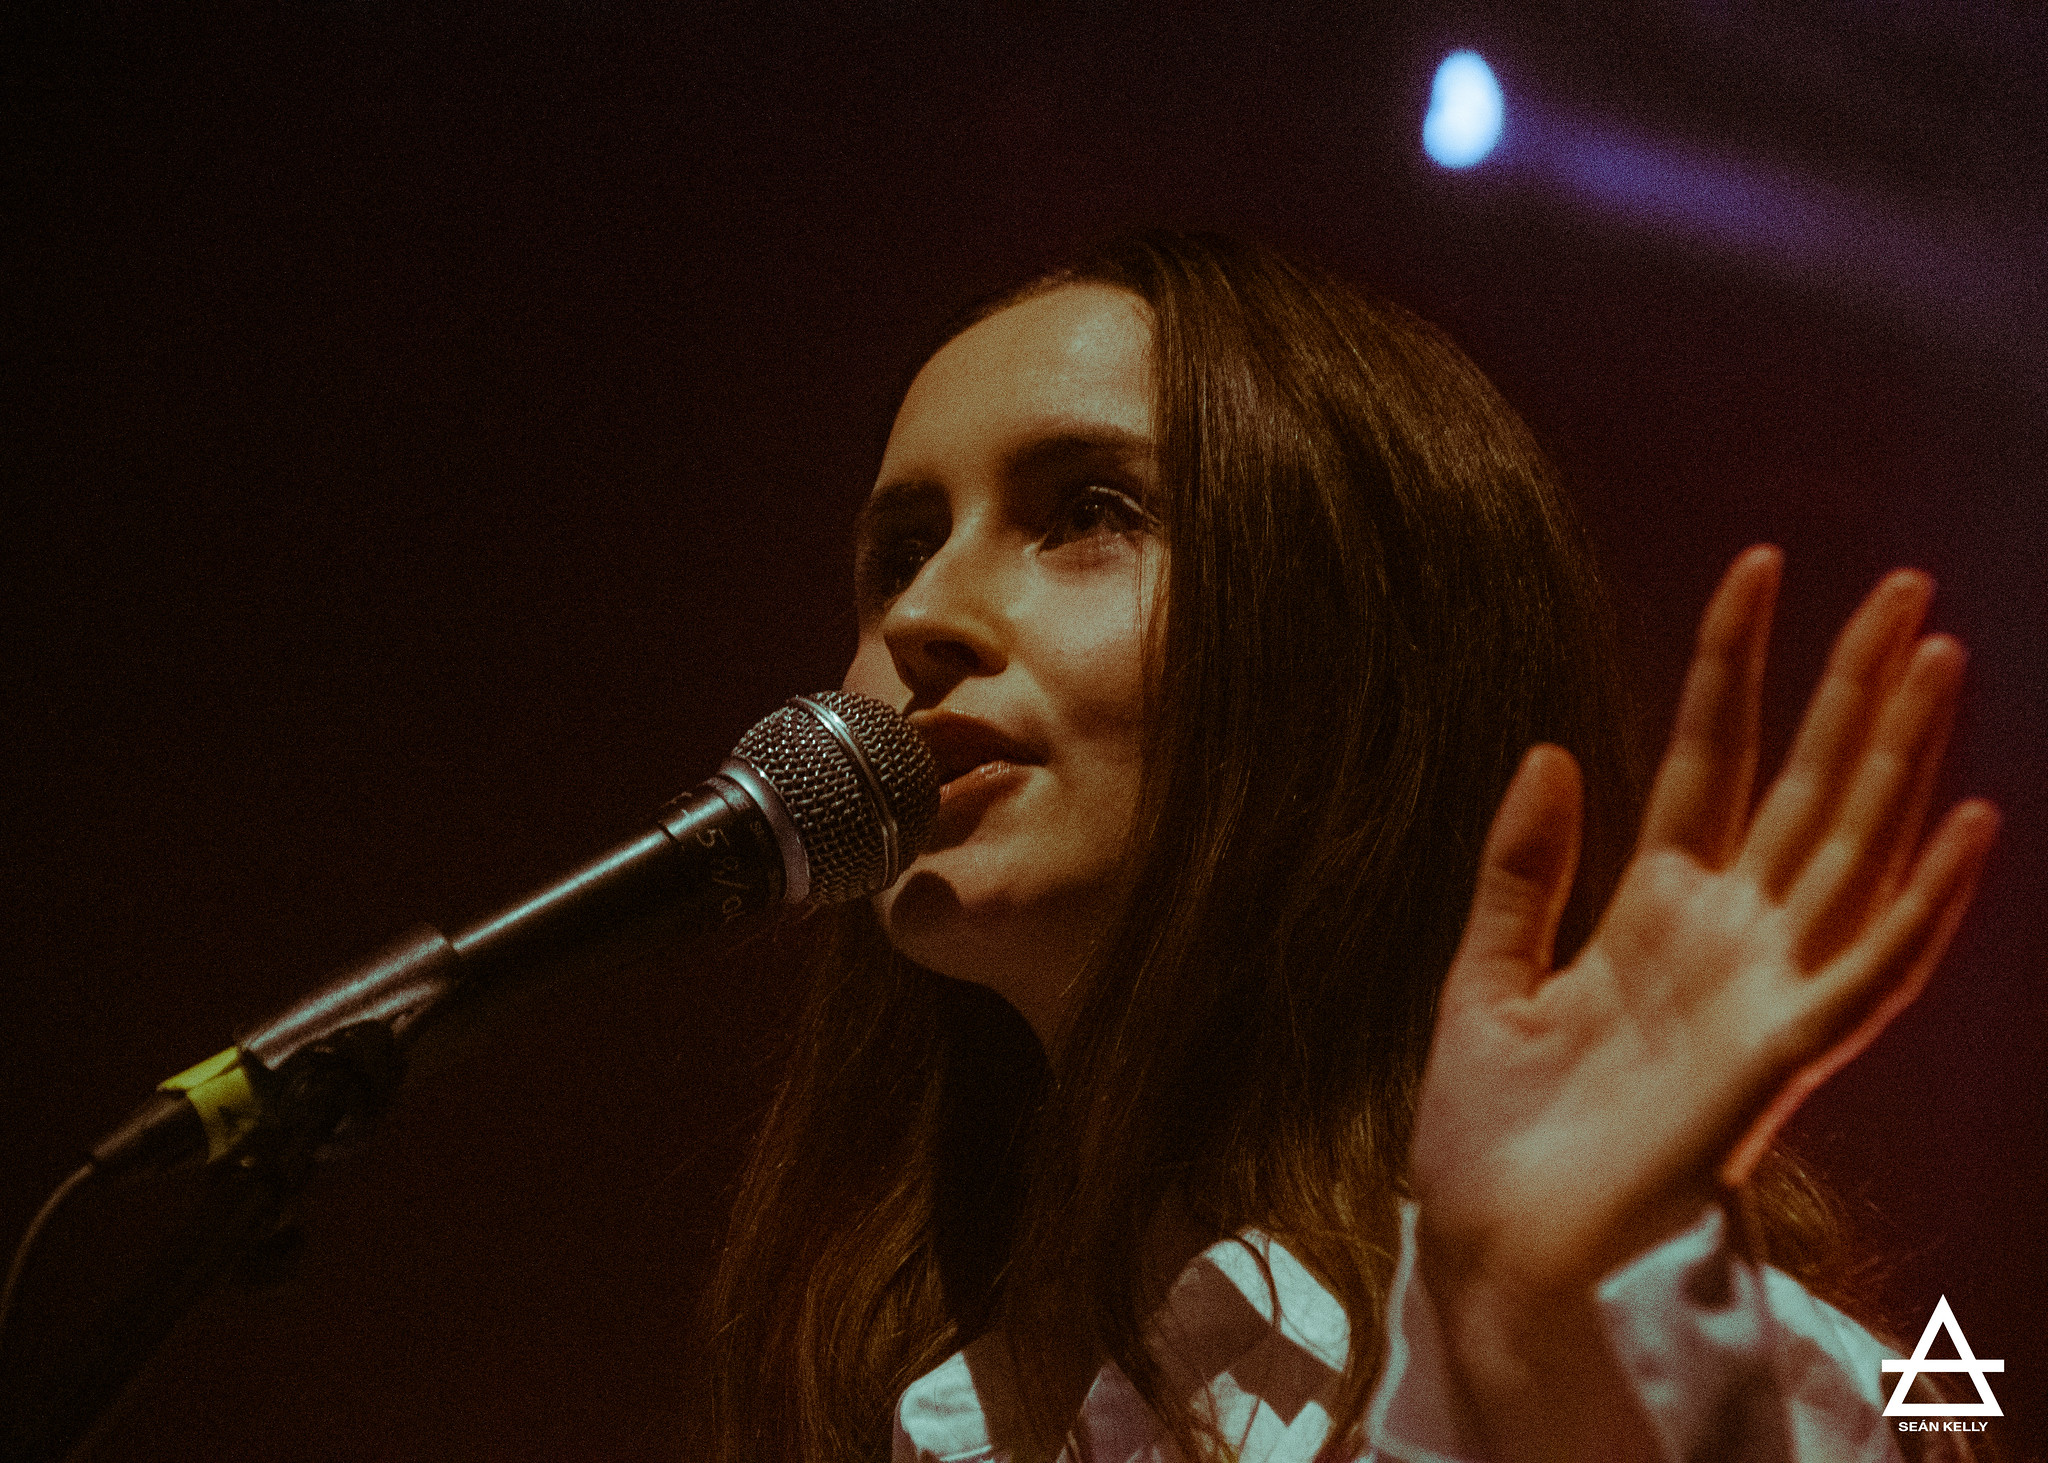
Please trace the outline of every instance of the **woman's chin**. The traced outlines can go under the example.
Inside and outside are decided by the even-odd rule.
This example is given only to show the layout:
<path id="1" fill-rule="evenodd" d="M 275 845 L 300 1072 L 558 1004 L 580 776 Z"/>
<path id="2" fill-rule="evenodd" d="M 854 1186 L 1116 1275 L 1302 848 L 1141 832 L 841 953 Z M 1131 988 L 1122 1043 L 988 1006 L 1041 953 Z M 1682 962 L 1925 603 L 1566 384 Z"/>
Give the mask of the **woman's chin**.
<path id="1" fill-rule="evenodd" d="M 914 868 L 900 883 L 877 899 L 877 914 L 891 945 L 919 964 L 939 974 L 988 986 L 1025 1010 L 1034 991 L 1063 986 L 1071 974 L 1075 933 L 1085 921 L 1015 898 L 1011 892 L 972 876 L 982 871 L 969 867 L 953 878 L 942 868 Z"/>
<path id="2" fill-rule="evenodd" d="M 928 861 L 923 858 L 897 885 L 877 898 L 877 910 L 892 945 L 930 970 L 971 979 L 972 975 L 952 967 L 976 963 L 989 946 L 1004 943 L 1009 911 L 1002 908 L 1002 901 L 976 896 L 976 879 L 951 876 L 951 871 L 922 866 Z"/>

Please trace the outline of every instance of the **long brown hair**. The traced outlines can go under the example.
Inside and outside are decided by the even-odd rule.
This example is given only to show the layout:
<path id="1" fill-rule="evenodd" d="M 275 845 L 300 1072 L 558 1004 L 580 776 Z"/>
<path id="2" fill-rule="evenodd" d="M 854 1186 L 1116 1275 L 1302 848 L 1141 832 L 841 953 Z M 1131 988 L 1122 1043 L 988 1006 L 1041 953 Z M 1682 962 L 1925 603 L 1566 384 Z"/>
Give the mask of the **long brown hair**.
<path id="1" fill-rule="evenodd" d="M 1002 1326 L 1031 1438 L 1054 1452 L 1077 1397 L 1061 1356 L 1115 1361 L 1191 1456 L 1203 1456 L 1204 1420 L 1167 1386 L 1144 1329 L 1161 1296 L 1145 1265 L 1147 1238 L 1168 1213 L 1214 1237 L 1260 1227 L 1293 1249 L 1352 1319 L 1353 1355 L 1332 1403 L 1336 1437 L 1357 1425 L 1377 1369 L 1411 1117 L 1440 983 L 1460 934 L 1488 821 L 1520 756 L 1539 739 L 1568 747 L 1587 771 L 1587 850 L 1558 949 L 1568 956 L 1610 894 L 1634 830 L 1640 779 L 1612 621 L 1582 533 L 1530 433 L 1461 351 L 1426 322 L 1253 245 L 1156 231 L 1120 239 L 969 314 L 958 329 L 1039 291 L 1086 280 L 1131 291 L 1153 313 L 1160 520 L 1168 554 L 1165 627 L 1149 676 L 1149 740 L 1133 847 L 1140 871 L 1128 909 L 1082 978 L 1048 1053 L 993 995 L 921 970 L 890 949 L 864 906 L 810 921 L 815 982 L 734 1212 L 731 1238 L 708 1302 L 720 1457 L 868 1458 L 886 1455 L 895 1397 L 975 1334 Z"/>

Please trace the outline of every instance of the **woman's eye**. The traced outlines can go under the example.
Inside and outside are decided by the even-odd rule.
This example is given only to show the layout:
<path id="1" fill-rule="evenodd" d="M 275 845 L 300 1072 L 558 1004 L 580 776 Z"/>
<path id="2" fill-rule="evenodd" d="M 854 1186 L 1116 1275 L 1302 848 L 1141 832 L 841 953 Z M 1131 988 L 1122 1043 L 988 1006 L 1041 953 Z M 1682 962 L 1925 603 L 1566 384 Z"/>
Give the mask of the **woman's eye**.
<path id="1" fill-rule="evenodd" d="M 1091 485 L 1068 502 L 1060 512 L 1043 541 L 1043 547 L 1051 548 L 1104 535 L 1122 536 L 1148 530 L 1154 526 L 1154 520 L 1134 498 L 1124 492 L 1101 485 Z"/>
<path id="2" fill-rule="evenodd" d="M 906 590 L 923 566 L 937 550 L 938 545 L 922 535 L 903 535 L 866 546 L 861 554 L 858 569 L 859 587 L 863 598 L 873 601 L 892 599 Z"/>

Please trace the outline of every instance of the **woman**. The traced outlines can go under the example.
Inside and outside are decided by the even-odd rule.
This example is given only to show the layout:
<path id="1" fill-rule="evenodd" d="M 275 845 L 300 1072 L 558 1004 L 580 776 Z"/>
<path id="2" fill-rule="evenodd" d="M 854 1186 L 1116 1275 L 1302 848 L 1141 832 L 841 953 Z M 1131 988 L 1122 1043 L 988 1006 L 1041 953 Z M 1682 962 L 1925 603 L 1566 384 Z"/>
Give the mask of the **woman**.
<path id="1" fill-rule="evenodd" d="M 1873 1426 L 1874 1343 L 1800 1291 L 1726 1259 L 1719 1205 L 1744 1218 L 1732 1243 L 1824 1282 L 1814 1192 L 1765 1150 L 1793 1103 L 1912 998 L 1955 928 L 1997 820 L 1970 802 L 1919 840 L 1963 659 L 1953 641 L 1916 635 L 1931 586 L 1910 572 L 1887 578 L 1847 628 L 1785 772 L 1752 817 L 1758 690 L 1778 557 L 1750 550 L 1717 593 L 1641 831 L 1606 612 L 1577 530 L 1524 428 L 1459 352 L 1429 327 L 1259 251 L 1216 239 L 1153 235 L 1118 242 L 975 313 L 924 365 L 903 399 L 859 533 L 860 642 L 845 684 L 904 710 L 932 741 L 947 785 L 928 849 L 875 904 L 820 921 L 816 989 L 742 1193 L 712 1306 L 722 1444 L 728 1456 L 883 1457 L 898 1456 L 1127 1457 L 1167 1440 L 1192 1457 L 1644 1456 L 1780 1426 L 1792 1391 L 1801 1439 Z M 1806 1339 L 1807 1373 L 1759 1382 L 1723 1349 L 1662 1384 L 1645 1376 L 1686 1345 L 1704 1275 L 1730 1310 Z"/>

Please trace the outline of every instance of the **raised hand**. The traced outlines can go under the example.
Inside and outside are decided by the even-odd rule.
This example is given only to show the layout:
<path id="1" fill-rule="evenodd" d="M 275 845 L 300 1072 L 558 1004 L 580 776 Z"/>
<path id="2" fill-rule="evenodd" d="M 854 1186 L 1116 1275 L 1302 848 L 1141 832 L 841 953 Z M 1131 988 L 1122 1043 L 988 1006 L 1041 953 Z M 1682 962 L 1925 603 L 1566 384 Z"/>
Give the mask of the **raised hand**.
<path id="1" fill-rule="evenodd" d="M 1470 919 L 1444 988 L 1410 1162 L 1422 1219 L 1422 1270 L 1490 1444 L 1503 1455 L 1615 1456 L 1647 1441 L 1599 1341 L 1590 1301 L 1592 1284 L 1630 1257 L 1693 1221 L 1724 1183 L 1740 1183 L 1798 1100 L 1869 1041 L 1923 986 L 1961 919 L 1998 820 L 1988 803 L 1954 807 L 1923 847 L 1920 840 L 1965 661 L 1953 639 L 1917 634 L 1933 587 L 1910 570 L 1887 576 L 1845 627 L 1782 772 L 1752 816 L 1761 679 L 1780 558 L 1762 547 L 1737 558 L 1705 614 L 1671 745 L 1658 772 L 1637 850 L 1591 940 L 1568 968 L 1552 970 L 1551 949 L 1576 862 L 1580 821 L 1579 770 L 1560 748 L 1534 747 L 1511 784 L 1490 832 Z"/>

